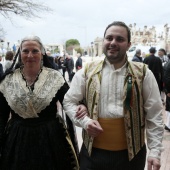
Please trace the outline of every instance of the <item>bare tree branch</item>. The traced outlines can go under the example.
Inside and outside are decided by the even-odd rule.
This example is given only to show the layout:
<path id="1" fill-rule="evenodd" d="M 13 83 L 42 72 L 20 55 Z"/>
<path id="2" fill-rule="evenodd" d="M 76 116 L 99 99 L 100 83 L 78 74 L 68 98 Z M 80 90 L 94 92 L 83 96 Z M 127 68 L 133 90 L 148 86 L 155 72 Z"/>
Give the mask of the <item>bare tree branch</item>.
<path id="1" fill-rule="evenodd" d="M 11 14 L 15 14 L 15 15 L 23 17 L 27 19 L 30 19 L 36 17 L 36 18 L 40 18 L 40 15 L 37 15 L 41 12 L 52 12 L 52 9 L 51 9 L 42 3 L 33 1 L 34 0 L 0 0 L 0 14 L 6 18 L 8 19 L 12 18 L 10 16 Z"/>

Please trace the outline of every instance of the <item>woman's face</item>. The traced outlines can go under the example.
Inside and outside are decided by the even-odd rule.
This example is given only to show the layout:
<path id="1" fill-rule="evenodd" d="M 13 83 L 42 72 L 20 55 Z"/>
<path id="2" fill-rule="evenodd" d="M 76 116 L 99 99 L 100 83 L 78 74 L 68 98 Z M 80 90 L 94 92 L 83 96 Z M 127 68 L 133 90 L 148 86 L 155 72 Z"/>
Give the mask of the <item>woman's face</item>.
<path id="1" fill-rule="evenodd" d="M 42 56 L 41 47 L 39 43 L 35 41 L 29 40 L 24 42 L 23 41 L 21 48 L 21 60 L 24 66 L 24 67 L 31 68 L 40 67 L 41 63 Z"/>

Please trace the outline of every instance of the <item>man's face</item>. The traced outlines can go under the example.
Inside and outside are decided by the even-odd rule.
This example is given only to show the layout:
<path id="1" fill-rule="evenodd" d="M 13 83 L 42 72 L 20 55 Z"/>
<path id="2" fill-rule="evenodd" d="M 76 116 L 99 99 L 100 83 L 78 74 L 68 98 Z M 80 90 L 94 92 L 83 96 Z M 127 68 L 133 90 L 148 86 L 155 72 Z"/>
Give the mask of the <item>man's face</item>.
<path id="1" fill-rule="evenodd" d="M 162 57 L 164 54 L 164 52 L 162 51 L 158 51 L 158 56 Z"/>
<path id="2" fill-rule="evenodd" d="M 106 32 L 103 43 L 103 51 L 107 58 L 111 64 L 118 63 L 125 59 L 126 55 L 126 52 L 129 48 L 131 44 L 130 41 L 128 44 L 128 37 L 126 28 L 125 28 L 121 26 L 111 26 Z"/>

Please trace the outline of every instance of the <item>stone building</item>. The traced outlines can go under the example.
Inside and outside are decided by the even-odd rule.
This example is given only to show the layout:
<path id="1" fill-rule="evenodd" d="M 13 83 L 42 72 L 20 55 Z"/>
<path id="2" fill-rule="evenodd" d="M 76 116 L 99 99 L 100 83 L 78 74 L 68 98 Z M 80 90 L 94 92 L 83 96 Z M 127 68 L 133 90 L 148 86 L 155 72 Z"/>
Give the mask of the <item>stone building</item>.
<path id="1" fill-rule="evenodd" d="M 130 24 L 129 27 L 131 31 L 131 39 L 132 45 L 152 46 L 160 46 L 160 47 L 165 49 L 169 54 L 170 50 L 170 40 L 169 29 L 168 24 L 165 24 L 161 33 L 157 33 L 157 31 L 156 27 L 153 26 L 150 28 L 146 26 L 145 25 L 143 29 L 139 28 L 137 30 L 136 23 L 132 24 L 134 25 Z M 103 38 L 101 38 L 97 37 L 91 45 L 91 47 L 87 47 L 87 51 L 90 56 L 101 56 L 102 54 L 102 46 Z"/>

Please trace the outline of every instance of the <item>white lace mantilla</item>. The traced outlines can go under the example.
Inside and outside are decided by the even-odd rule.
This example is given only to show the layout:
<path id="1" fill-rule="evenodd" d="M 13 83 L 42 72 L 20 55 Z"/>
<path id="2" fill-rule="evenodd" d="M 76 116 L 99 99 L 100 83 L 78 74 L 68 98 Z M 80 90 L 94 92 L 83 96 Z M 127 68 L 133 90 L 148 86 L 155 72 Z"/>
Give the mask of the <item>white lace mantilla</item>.
<path id="1" fill-rule="evenodd" d="M 39 76 L 38 80 L 35 82 L 34 89 L 33 91 L 29 90 L 24 79 L 23 78 L 20 72 L 20 69 L 15 70 L 14 74 L 7 75 L 6 77 L 0 85 L 0 90 L 3 94 L 12 110 L 20 116 L 24 118 L 31 118 L 38 117 L 38 113 L 39 113 L 49 105 L 53 98 L 64 83 L 65 82 L 61 74 L 61 73 L 58 72 L 49 68 L 43 67 L 42 71 Z"/>

